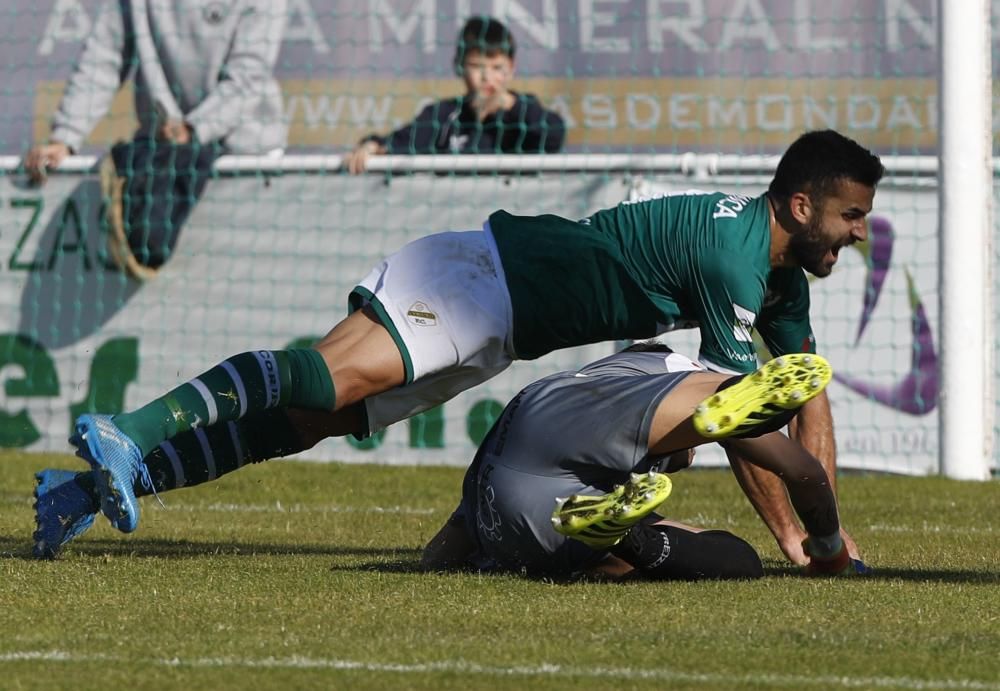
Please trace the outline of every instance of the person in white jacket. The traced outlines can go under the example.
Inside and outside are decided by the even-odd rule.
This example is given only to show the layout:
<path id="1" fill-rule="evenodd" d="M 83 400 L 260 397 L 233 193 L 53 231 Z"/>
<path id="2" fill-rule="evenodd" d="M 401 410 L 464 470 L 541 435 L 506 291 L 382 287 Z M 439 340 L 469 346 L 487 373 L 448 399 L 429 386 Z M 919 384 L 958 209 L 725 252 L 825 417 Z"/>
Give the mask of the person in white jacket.
<path id="1" fill-rule="evenodd" d="M 273 74 L 287 18 L 287 0 L 178 0 L 166 3 L 143 0 L 105 0 L 54 117 L 48 142 L 34 146 L 23 161 L 28 175 L 38 184 L 69 155 L 78 151 L 93 128 L 108 111 L 116 92 L 129 80 L 133 81 L 135 110 L 139 125 L 131 141 L 116 144 L 102 165 L 102 189 L 107 201 L 112 257 L 133 276 L 147 279 L 171 255 L 180 228 L 202 193 L 215 158 L 222 153 L 264 154 L 282 150 L 288 141 L 281 90 Z"/>

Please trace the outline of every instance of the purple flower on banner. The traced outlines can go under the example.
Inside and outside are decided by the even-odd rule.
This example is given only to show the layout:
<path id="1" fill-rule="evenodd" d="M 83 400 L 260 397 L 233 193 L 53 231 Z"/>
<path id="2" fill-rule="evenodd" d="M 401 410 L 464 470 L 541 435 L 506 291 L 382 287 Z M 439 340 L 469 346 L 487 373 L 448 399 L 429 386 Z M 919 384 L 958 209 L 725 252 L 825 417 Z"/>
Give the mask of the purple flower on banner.
<path id="1" fill-rule="evenodd" d="M 869 240 L 857 248 L 865 258 L 868 269 L 864 295 L 863 309 L 856 336 L 855 346 L 859 342 L 877 304 L 886 277 L 888 273 L 891 261 L 894 240 L 892 227 L 888 220 L 880 217 L 873 217 L 870 226 Z"/>
<path id="2" fill-rule="evenodd" d="M 938 360 L 934 347 L 933 336 L 924 307 L 918 295 L 910 272 L 906 269 L 906 274 L 911 312 L 911 348 L 910 369 L 902 379 L 891 385 L 878 385 L 849 375 L 835 374 L 835 379 L 854 391 L 891 408 L 913 415 L 927 414 L 936 408 L 939 387 L 938 374 Z M 870 240 L 858 248 L 865 258 L 868 268 L 861 316 L 855 343 L 857 345 L 869 322 L 879 299 L 892 257 L 893 229 L 888 220 L 874 216 L 871 221 Z"/>

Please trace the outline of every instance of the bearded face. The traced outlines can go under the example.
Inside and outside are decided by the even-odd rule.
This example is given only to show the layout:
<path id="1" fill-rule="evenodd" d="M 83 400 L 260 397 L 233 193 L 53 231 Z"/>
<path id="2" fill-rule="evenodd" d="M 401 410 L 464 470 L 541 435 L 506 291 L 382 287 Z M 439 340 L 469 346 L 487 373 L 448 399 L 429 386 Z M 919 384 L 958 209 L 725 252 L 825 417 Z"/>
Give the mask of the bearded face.
<path id="1" fill-rule="evenodd" d="M 795 262 L 805 270 L 818 277 L 829 276 L 842 248 L 867 239 L 868 233 L 866 217 L 872 208 L 874 188 L 849 180 L 841 180 L 826 194 L 814 200 L 810 199 L 802 208 L 797 229 L 790 232 L 789 253 Z"/>
<path id="2" fill-rule="evenodd" d="M 807 223 L 802 226 L 799 231 L 791 237 L 789 248 L 790 253 L 798 265 L 810 273 L 821 278 L 830 275 L 840 249 L 831 242 L 824 230 L 822 218 L 822 207 L 816 207 L 816 211 Z M 827 256 L 833 252 L 832 262 Z"/>

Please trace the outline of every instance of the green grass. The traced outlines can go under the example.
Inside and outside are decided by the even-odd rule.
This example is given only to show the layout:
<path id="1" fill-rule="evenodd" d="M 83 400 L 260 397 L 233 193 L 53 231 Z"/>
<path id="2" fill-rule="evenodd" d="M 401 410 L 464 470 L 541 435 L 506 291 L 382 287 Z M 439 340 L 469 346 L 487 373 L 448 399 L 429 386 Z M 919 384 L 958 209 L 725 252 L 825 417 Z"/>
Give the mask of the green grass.
<path id="1" fill-rule="evenodd" d="M 276 462 L 248 468 L 215 483 L 164 495 L 165 509 L 145 498 L 140 530 L 123 537 L 103 520 L 54 563 L 30 559 L 32 473 L 46 465 L 76 467 L 77 458 L 3 453 L 0 459 L 0 688 L 172 688 L 238 689 L 263 688 L 573 689 L 668 688 L 674 689 L 805 688 L 1000 689 L 1000 484 L 877 476 L 844 476 L 840 484 L 846 522 L 877 574 L 866 579 L 807 580 L 783 565 L 774 544 L 726 471 L 689 471 L 675 476 L 675 490 L 665 508 L 677 520 L 729 529 L 749 539 L 764 556 L 769 577 L 753 583 L 556 584 L 507 576 L 420 573 L 419 552 L 457 503 L 461 469 L 334 465 Z"/>

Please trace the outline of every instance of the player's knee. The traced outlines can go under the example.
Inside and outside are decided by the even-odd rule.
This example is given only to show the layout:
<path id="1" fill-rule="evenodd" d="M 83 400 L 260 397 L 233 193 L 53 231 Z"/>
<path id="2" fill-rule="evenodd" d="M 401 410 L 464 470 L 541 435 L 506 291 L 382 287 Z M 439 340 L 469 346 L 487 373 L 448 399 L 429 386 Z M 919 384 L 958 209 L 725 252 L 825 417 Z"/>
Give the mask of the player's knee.
<path id="1" fill-rule="evenodd" d="M 716 574 L 713 578 L 728 579 L 755 579 L 764 576 L 763 567 L 759 556 L 753 547 L 743 539 L 729 532 L 720 530 L 709 530 L 694 534 L 693 538 L 699 550 L 703 552 L 710 569 Z"/>
<path id="2" fill-rule="evenodd" d="M 340 323 L 314 347 L 324 358 L 334 384 L 338 408 L 352 404 L 405 383 L 408 375 L 400 349 L 387 329 L 373 316 L 361 311 L 354 313 Z"/>
<path id="3" fill-rule="evenodd" d="M 673 473 L 688 468 L 693 464 L 694 458 L 694 449 L 685 449 L 673 453 L 668 456 L 662 470 L 667 473 Z"/>

